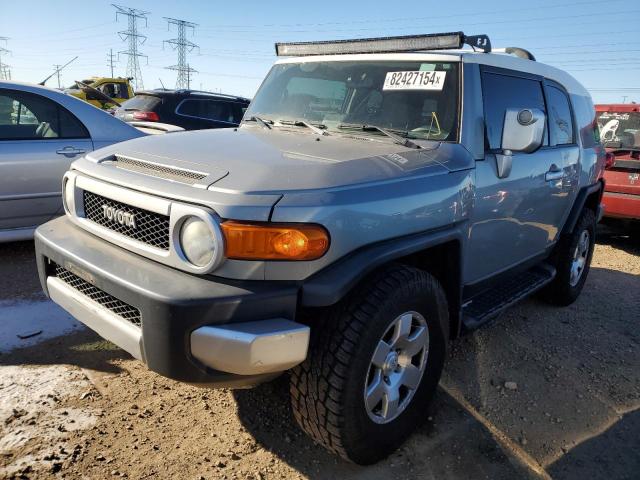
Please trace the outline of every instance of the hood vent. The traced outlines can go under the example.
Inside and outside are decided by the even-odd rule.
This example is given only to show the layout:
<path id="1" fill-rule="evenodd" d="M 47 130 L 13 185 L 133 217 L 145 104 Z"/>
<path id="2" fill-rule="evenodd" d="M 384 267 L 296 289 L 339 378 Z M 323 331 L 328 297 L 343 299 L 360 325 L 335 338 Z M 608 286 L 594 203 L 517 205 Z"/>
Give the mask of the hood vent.
<path id="1" fill-rule="evenodd" d="M 191 185 L 198 183 L 209 175 L 205 173 L 169 166 L 141 160 L 126 156 L 116 154 L 110 162 L 118 168 L 155 177 L 174 181 Z"/>

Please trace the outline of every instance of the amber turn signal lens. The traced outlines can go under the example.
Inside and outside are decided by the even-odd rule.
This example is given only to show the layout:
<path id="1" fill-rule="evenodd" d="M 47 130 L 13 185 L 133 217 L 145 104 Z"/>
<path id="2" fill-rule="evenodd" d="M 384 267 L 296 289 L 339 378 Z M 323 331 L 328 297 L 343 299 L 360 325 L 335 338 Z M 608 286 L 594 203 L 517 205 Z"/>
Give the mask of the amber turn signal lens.
<path id="1" fill-rule="evenodd" d="M 247 223 L 232 221 L 227 221 L 220 224 L 225 238 L 225 256 L 230 259 L 253 260 L 314 260 L 325 254 L 329 246 L 329 236 L 326 230 L 319 225 L 297 224 Z"/>

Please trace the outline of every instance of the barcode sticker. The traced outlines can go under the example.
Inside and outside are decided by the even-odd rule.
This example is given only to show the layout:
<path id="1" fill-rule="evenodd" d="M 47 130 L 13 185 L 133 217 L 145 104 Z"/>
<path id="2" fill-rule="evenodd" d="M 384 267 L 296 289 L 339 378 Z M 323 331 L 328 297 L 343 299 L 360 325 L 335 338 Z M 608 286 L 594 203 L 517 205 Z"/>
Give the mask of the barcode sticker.
<path id="1" fill-rule="evenodd" d="M 402 71 L 398 72 L 387 72 L 383 88 L 383 90 L 442 90 L 445 82 L 446 72 L 442 71 Z"/>

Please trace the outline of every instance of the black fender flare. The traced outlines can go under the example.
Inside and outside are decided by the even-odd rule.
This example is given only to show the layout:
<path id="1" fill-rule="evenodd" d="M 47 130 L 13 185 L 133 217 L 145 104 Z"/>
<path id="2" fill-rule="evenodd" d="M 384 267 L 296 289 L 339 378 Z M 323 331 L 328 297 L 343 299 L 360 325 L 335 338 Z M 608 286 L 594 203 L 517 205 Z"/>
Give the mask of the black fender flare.
<path id="1" fill-rule="evenodd" d="M 321 307 L 333 305 L 339 301 L 364 277 L 377 268 L 392 261 L 432 247 L 452 241 L 456 241 L 462 244 L 464 236 L 460 224 L 444 229 L 419 233 L 388 240 L 371 245 L 348 254 L 341 259 L 305 280 L 301 286 L 300 297 L 300 305 L 304 307 Z"/>
<path id="2" fill-rule="evenodd" d="M 570 213 L 562 229 L 562 234 L 568 234 L 572 232 L 589 197 L 594 194 L 598 195 L 597 203 L 599 209 L 604 191 L 604 181 L 598 180 L 597 182 L 591 185 L 583 187 L 580 189 Z M 599 212 L 596 212 L 597 218 L 599 218 Z"/>

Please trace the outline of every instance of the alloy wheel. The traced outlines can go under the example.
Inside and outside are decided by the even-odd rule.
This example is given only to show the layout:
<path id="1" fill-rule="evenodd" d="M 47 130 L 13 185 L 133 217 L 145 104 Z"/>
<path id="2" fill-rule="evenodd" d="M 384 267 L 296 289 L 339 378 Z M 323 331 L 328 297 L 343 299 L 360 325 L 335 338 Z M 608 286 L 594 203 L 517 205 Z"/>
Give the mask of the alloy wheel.
<path id="1" fill-rule="evenodd" d="M 375 422 L 380 424 L 389 423 L 399 416 L 409 404 L 419 386 L 426 367 L 429 347 L 429 332 L 427 323 L 422 315 L 413 311 L 400 314 L 390 325 L 380 340 L 373 354 L 368 371 L 364 392 L 364 402 L 369 417 Z"/>
<path id="2" fill-rule="evenodd" d="M 579 238 L 578 243 L 574 252 L 573 260 L 571 265 L 570 280 L 570 286 L 575 287 L 580 280 L 587 264 L 587 258 L 589 253 L 590 243 L 590 235 L 588 230 L 583 230 Z"/>

